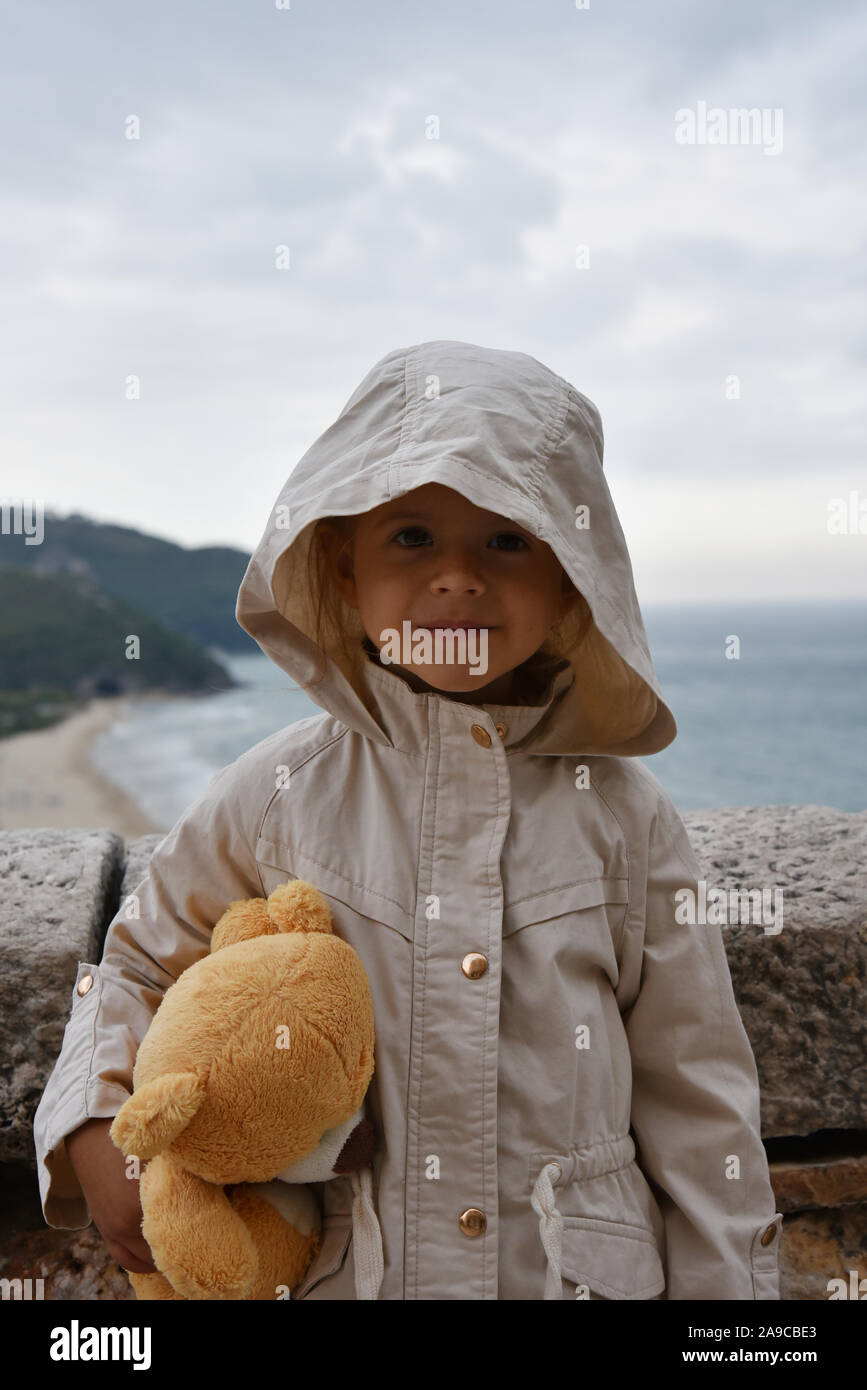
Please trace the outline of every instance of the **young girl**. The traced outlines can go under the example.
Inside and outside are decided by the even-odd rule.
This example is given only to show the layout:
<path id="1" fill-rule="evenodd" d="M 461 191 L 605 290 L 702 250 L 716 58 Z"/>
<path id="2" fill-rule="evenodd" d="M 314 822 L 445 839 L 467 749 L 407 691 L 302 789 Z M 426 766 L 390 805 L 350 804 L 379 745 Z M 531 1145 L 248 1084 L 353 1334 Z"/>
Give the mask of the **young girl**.
<path id="1" fill-rule="evenodd" d="M 780 1224 L 760 1135 L 757 1067 L 733 995 L 720 927 L 695 919 L 701 871 L 673 802 L 640 758 L 668 746 L 677 730 L 653 671 L 625 540 L 603 475 L 601 418 L 591 402 L 529 355 L 437 340 L 387 354 L 288 478 L 241 584 L 236 617 L 264 651 L 327 712 L 283 728 L 221 771 L 156 849 L 136 896 L 139 916 L 116 915 L 99 965 L 83 963 L 62 1051 L 36 1114 L 35 1134 L 45 1221 L 59 1227 L 95 1222 L 126 1269 L 153 1269 L 140 1229 L 139 1195 L 106 1131 L 131 1088 L 136 1049 L 168 985 L 208 950 L 211 929 L 231 900 L 267 894 L 291 877 L 309 880 L 327 897 L 337 932 L 358 951 L 371 982 L 377 1030 L 375 1072 L 365 1103 L 378 1139 L 364 1223 L 357 1223 L 357 1174 L 316 1185 L 323 1216 L 321 1247 L 294 1297 L 316 1299 L 777 1299 Z"/>

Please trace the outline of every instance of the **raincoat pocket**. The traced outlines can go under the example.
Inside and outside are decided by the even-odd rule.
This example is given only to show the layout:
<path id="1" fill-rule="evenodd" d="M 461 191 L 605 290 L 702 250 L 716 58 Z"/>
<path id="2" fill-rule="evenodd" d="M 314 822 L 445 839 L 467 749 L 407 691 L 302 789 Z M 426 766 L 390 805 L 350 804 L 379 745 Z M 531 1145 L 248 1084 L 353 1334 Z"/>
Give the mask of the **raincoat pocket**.
<path id="1" fill-rule="evenodd" d="M 515 902 L 507 903 L 503 910 L 502 933 L 504 938 L 524 927 L 566 917 L 570 914 L 583 914 L 590 910 L 610 907 L 618 922 L 625 916 L 625 909 L 629 899 L 628 882 L 626 878 L 598 873 L 588 878 L 526 896 Z M 588 917 L 582 917 L 578 920 L 582 927 L 587 925 Z"/>
<path id="2" fill-rule="evenodd" d="M 557 1154 L 532 1153 L 530 1160 L 531 1205 L 540 1218 L 539 1234 L 548 1260 L 544 1298 L 577 1297 L 579 1286 L 586 1285 L 592 1296 L 610 1299 L 646 1299 L 661 1295 L 667 1283 L 660 1251 L 664 1237 L 664 1222 L 655 1198 L 635 1158 L 634 1141 L 629 1133 Z"/>
<path id="3" fill-rule="evenodd" d="M 606 1299 L 648 1299 L 659 1296 L 665 1289 L 664 1271 L 653 1233 L 642 1228 L 619 1223 L 564 1216 L 562 1236 L 562 1276 L 564 1284 L 563 1296 L 574 1298 L 586 1287 L 590 1294 Z"/>
<path id="4" fill-rule="evenodd" d="M 346 1262 L 352 1235 L 352 1215 L 336 1215 L 332 1217 L 325 1216 L 322 1225 L 319 1249 L 302 1281 L 291 1294 L 291 1300 L 304 1299 L 325 1280 L 334 1279 Z"/>
<path id="5" fill-rule="evenodd" d="M 386 884 L 375 885 L 340 872 L 296 846 L 292 847 L 260 836 L 256 848 L 256 860 L 266 895 L 285 882 L 298 878 L 311 882 L 328 901 L 333 914 L 339 918 L 344 908 L 351 924 L 353 915 L 361 929 L 376 925 L 390 927 L 411 943 L 414 936 L 413 910 L 396 899 Z M 324 847 L 317 850 L 319 856 L 328 852 Z"/>

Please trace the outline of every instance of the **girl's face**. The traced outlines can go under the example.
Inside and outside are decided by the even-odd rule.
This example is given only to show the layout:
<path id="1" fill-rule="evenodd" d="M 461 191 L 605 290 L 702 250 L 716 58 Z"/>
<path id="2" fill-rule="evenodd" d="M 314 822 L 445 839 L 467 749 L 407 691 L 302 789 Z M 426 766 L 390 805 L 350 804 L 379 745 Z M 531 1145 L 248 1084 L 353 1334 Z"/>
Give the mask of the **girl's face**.
<path id="1" fill-rule="evenodd" d="M 330 523 L 323 523 L 321 533 L 332 560 L 333 579 L 346 603 L 359 611 L 363 629 L 381 651 L 393 629 L 402 638 L 404 621 L 409 620 L 411 630 L 430 628 L 433 662 L 390 663 L 417 692 L 434 690 L 469 703 L 510 703 L 513 670 L 540 648 L 551 628 L 577 601 L 577 592 L 548 545 L 504 516 L 480 509 L 450 488 L 431 482 L 355 518 L 354 538 L 339 552 L 340 539 Z M 436 665 L 433 628 L 468 624 L 487 630 L 487 671 L 473 676 L 473 663 L 446 659 L 458 654 L 457 644 L 443 643 L 442 662 Z M 484 651 L 479 633 L 473 648 L 468 635 L 466 655 L 478 659 Z"/>

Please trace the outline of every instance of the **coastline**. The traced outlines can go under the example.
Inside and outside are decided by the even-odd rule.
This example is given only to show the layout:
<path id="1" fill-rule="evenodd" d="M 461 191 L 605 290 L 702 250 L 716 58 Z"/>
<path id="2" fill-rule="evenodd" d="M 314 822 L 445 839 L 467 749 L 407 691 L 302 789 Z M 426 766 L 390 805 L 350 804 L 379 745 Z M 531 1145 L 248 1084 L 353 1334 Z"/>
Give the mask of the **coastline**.
<path id="1" fill-rule="evenodd" d="M 83 707 L 49 728 L 24 732 L 0 740 L 0 830 L 50 827 L 54 828 L 111 829 L 128 840 L 150 833 L 165 833 L 170 828 L 154 824 L 130 796 L 105 778 L 90 759 L 90 748 L 97 736 L 142 699 L 167 697 L 94 697 Z"/>

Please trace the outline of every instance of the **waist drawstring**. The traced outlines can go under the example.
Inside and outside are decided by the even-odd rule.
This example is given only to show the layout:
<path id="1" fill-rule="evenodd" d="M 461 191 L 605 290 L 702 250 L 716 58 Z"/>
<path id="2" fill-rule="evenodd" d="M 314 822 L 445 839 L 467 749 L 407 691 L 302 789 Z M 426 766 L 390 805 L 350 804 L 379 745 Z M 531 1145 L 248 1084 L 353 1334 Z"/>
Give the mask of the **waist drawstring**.
<path id="1" fill-rule="evenodd" d="M 358 1300 L 377 1300 L 383 1276 L 383 1254 L 381 1233 L 373 1201 L 372 1171 L 369 1166 L 351 1173 L 351 1183 L 353 1191 L 352 1224 L 356 1296 Z"/>
<path id="2" fill-rule="evenodd" d="M 563 1219 L 557 1207 L 551 1179 L 562 1175 L 560 1165 L 552 1161 L 544 1165 L 538 1174 L 531 1197 L 532 1206 L 540 1218 L 540 1236 L 548 1261 L 544 1300 L 562 1299 L 562 1280 L 561 1271 Z"/>

